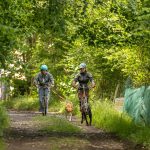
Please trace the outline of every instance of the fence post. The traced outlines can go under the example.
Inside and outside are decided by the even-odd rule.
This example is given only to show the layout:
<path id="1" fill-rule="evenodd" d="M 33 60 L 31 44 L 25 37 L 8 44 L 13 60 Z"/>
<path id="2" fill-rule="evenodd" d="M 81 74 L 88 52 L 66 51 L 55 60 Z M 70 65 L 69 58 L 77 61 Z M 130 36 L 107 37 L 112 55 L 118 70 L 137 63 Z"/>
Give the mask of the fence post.
<path id="1" fill-rule="evenodd" d="M 113 101 L 115 104 L 115 100 L 117 96 L 118 91 L 120 84 L 118 83 L 116 87 L 114 97 Z"/>

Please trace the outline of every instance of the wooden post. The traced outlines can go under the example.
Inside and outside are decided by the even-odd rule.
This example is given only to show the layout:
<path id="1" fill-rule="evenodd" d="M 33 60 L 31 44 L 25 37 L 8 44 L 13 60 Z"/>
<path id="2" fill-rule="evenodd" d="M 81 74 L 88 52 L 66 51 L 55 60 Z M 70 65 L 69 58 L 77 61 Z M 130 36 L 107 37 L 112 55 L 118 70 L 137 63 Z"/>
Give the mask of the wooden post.
<path id="1" fill-rule="evenodd" d="M 113 101 L 115 104 L 115 100 L 117 96 L 118 91 L 120 84 L 118 83 L 116 87 L 114 97 Z"/>

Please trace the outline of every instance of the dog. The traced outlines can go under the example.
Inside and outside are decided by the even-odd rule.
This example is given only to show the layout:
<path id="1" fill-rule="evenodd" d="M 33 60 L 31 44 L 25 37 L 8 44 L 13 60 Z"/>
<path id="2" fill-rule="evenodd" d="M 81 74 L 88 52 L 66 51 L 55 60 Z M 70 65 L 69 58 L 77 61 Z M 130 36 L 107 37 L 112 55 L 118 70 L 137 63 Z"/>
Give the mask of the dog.
<path id="1" fill-rule="evenodd" d="M 72 121 L 72 118 L 73 106 L 72 102 L 68 101 L 66 101 L 65 108 L 65 115 L 67 120 L 69 116 L 69 121 Z"/>

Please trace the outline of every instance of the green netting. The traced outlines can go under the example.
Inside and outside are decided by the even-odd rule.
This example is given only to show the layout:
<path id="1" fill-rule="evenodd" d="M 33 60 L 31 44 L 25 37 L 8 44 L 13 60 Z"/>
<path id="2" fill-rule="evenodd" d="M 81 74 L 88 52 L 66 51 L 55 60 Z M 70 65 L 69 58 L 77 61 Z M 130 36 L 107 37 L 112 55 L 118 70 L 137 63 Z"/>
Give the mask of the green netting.
<path id="1" fill-rule="evenodd" d="M 150 125 L 150 86 L 142 86 L 142 87 L 135 89 L 134 89 L 130 87 L 128 87 L 125 91 L 125 95 L 124 108 L 123 110 L 129 114 L 133 119 L 135 122 L 136 123 L 144 124 L 149 125 Z"/>

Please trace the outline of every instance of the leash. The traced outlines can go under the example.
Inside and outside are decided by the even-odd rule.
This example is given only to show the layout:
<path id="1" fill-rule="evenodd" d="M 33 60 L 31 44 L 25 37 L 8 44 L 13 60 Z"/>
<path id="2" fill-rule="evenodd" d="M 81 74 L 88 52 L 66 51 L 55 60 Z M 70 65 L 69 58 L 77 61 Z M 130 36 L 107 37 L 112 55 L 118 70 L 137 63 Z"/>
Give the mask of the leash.
<path id="1" fill-rule="evenodd" d="M 65 100 L 67 100 L 65 98 L 61 96 L 53 90 L 51 90 L 54 94 L 58 96 L 60 99 L 64 101 Z"/>

